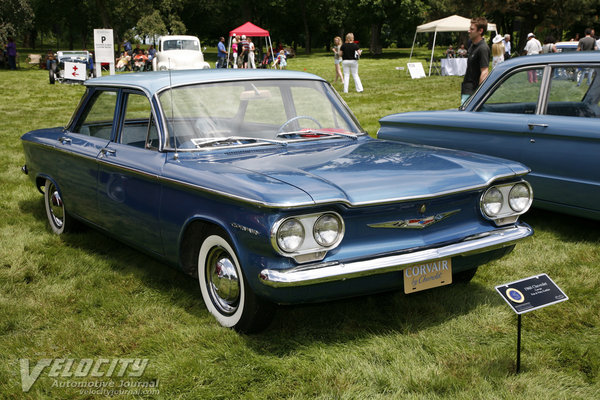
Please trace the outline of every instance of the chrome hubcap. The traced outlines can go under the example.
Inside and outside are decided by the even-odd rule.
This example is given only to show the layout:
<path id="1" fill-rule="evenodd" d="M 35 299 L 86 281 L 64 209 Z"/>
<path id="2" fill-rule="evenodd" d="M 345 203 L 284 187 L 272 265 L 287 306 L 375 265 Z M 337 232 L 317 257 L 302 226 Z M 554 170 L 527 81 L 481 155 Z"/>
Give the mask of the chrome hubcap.
<path id="1" fill-rule="evenodd" d="M 64 209 L 62 200 L 59 194 L 54 185 L 49 186 L 50 200 L 49 206 L 52 217 L 53 223 L 59 228 L 61 228 L 64 222 Z"/>
<path id="2" fill-rule="evenodd" d="M 235 265 L 228 252 L 223 247 L 216 247 L 211 249 L 207 257 L 206 264 L 206 282 L 209 293 L 214 305 L 224 314 L 233 314 L 237 309 L 239 305 L 240 293 L 240 284 L 238 274 Z"/>

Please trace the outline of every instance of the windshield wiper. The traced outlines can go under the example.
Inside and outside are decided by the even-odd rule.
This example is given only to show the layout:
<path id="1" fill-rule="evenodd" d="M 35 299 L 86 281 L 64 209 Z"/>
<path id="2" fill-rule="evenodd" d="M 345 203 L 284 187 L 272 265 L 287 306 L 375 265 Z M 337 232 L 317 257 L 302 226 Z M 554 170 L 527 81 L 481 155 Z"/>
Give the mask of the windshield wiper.
<path id="1" fill-rule="evenodd" d="M 280 137 L 300 135 L 309 135 L 330 136 L 338 136 L 350 138 L 354 140 L 358 139 L 357 135 L 353 133 L 334 132 L 315 129 L 305 129 L 307 130 L 302 130 L 286 132 L 281 132 L 276 135 L 276 137 Z"/>
<path id="2" fill-rule="evenodd" d="M 287 143 L 284 141 L 261 138 L 246 137 L 236 136 L 228 136 L 230 137 L 210 138 L 202 139 L 196 138 L 191 140 L 194 145 L 199 148 L 224 144 L 231 145 L 256 145 L 261 143 L 279 144 L 277 145 L 287 146 Z"/>

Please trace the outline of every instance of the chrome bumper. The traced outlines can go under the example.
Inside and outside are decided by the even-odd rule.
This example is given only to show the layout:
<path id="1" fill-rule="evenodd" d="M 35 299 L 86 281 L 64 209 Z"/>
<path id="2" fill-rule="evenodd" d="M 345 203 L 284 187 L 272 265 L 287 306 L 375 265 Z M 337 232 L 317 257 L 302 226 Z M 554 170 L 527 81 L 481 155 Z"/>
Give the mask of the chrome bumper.
<path id="1" fill-rule="evenodd" d="M 403 270 L 405 267 L 419 263 L 439 260 L 456 256 L 463 256 L 486 252 L 512 245 L 518 241 L 533 234 L 533 229 L 526 225 L 522 225 L 514 227 L 506 228 L 487 233 L 467 237 L 463 241 L 438 248 L 427 249 L 404 254 L 387 256 L 371 259 L 345 263 L 341 262 L 328 262 L 296 267 L 284 270 L 265 269 L 260 272 L 259 279 L 263 284 L 273 287 L 295 287 L 342 280 Z"/>

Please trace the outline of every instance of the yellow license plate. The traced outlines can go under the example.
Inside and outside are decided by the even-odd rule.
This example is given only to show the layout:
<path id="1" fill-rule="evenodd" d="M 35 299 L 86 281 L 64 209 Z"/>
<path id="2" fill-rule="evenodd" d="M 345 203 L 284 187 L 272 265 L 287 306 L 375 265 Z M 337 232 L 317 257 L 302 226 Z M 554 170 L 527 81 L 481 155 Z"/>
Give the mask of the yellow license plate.
<path id="1" fill-rule="evenodd" d="M 441 260 L 421 263 L 410 266 L 403 270 L 404 282 L 404 290 L 406 294 L 441 286 L 447 285 L 452 283 L 452 272 L 451 259 L 443 259 Z"/>

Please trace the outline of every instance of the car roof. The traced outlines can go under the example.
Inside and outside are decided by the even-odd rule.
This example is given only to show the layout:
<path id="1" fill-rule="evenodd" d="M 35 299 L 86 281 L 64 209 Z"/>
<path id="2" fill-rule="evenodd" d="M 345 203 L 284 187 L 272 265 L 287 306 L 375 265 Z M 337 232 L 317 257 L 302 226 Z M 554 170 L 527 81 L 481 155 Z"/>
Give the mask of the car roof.
<path id="1" fill-rule="evenodd" d="M 165 40 L 197 40 L 199 41 L 198 37 L 189 35 L 166 35 L 161 37 L 158 39 L 162 41 Z"/>
<path id="2" fill-rule="evenodd" d="M 600 63 L 600 51 L 579 51 L 575 52 L 571 52 L 551 53 L 517 57 L 498 64 L 492 71 L 495 76 L 508 70 L 523 66 L 534 65 L 541 65 L 559 63 Z"/>
<path id="3" fill-rule="evenodd" d="M 122 87 L 133 88 L 142 90 L 151 96 L 165 88 L 172 86 L 181 86 L 190 84 L 250 80 L 278 79 L 291 80 L 317 80 L 324 81 L 324 79 L 315 75 L 303 72 L 295 71 L 273 70 L 235 69 L 206 69 L 204 70 L 185 70 L 129 73 L 106 76 L 90 79 L 84 82 L 86 86 L 97 87 Z"/>
<path id="4" fill-rule="evenodd" d="M 555 43 L 556 47 L 575 48 L 579 47 L 578 46 L 578 42 L 576 41 L 562 41 L 564 42 L 559 42 Z"/>

